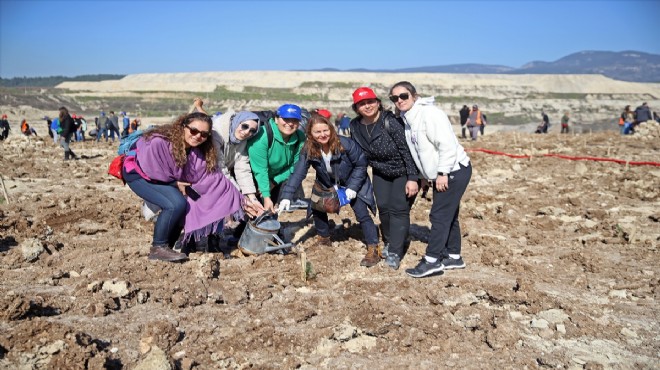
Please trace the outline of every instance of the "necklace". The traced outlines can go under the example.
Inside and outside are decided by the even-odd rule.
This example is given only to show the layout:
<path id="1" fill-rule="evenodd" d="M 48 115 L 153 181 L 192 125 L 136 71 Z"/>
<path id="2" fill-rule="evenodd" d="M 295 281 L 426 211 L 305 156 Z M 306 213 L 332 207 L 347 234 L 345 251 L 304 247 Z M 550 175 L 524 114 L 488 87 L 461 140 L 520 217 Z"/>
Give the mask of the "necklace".
<path id="1" fill-rule="evenodd" d="M 365 126 L 365 130 L 366 130 L 369 137 L 371 137 L 376 125 L 376 122 L 371 123 L 367 124 L 366 124 L 362 121 L 361 123 Z M 370 129 L 371 127 L 371 131 Z"/>

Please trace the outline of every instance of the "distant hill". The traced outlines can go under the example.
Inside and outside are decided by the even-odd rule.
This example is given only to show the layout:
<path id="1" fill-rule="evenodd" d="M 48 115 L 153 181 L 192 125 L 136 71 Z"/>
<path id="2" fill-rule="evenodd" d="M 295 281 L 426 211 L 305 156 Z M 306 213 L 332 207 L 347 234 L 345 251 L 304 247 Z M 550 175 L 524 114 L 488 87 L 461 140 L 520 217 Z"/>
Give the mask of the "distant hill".
<path id="1" fill-rule="evenodd" d="M 553 62 L 535 61 L 526 64 L 519 68 L 497 65 L 469 64 L 463 64 L 383 70 L 384 69 L 373 70 L 361 68 L 344 70 L 348 72 L 429 73 L 463 73 L 486 74 L 600 74 L 618 80 L 636 82 L 660 82 L 660 55 L 633 51 L 611 52 L 605 51 L 582 51 L 564 57 Z M 327 68 L 320 71 L 341 71 L 337 69 Z"/>

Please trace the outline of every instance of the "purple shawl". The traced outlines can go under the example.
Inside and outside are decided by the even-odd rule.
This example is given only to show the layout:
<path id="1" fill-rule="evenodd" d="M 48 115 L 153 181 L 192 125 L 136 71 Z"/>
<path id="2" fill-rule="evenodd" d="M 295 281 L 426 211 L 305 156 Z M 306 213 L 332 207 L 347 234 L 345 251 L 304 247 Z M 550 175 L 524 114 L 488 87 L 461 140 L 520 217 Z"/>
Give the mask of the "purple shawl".
<path id="1" fill-rule="evenodd" d="M 166 182 L 179 181 L 191 183 L 200 196 L 197 201 L 187 198 L 188 205 L 185 217 L 185 231 L 184 242 L 192 237 L 196 240 L 208 235 L 217 229 L 218 225 L 222 225 L 226 216 L 233 215 L 237 218 L 241 218 L 243 214 L 241 207 L 242 194 L 219 170 L 211 173 L 206 171 L 206 161 L 201 151 L 197 147 L 190 150 L 185 166 L 181 168 L 177 167 L 171 152 L 171 143 L 160 136 L 153 136 L 149 141 L 141 137 L 137 143 L 137 161 L 142 171 L 151 179 Z"/>

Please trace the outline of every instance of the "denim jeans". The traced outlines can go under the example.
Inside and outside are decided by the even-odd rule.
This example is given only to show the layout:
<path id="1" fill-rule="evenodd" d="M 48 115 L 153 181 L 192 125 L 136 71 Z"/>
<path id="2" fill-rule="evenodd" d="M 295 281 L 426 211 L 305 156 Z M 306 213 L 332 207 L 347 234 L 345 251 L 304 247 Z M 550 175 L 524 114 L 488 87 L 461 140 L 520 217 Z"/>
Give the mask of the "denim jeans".
<path id="1" fill-rule="evenodd" d="M 450 173 L 448 181 L 448 189 L 443 192 L 437 191 L 434 185 L 433 194 L 433 202 L 430 213 L 431 229 L 429 240 L 426 252 L 427 256 L 441 259 L 448 256 L 448 254 L 461 254 L 461 232 L 458 218 L 459 214 L 459 208 L 461 199 L 471 179 L 472 169 L 471 164 L 466 167 L 461 165 L 459 170 Z"/>
<path id="2" fill-rule="evenodd" d="M 97 128 L 97 131 L 96 142 L 99 142 L 102 136 L 104 137 L 106 142 L 107 142 L 108 137 L 108 133 L 106 129 L 103 129 Z"/>
<path id="3" fill-rule="evenodd" d="M 75 158 L 76 154 L 70 149 L 71 134 L 69 134 L 68 137 L 60 136 L 59 141 L 60 139 L 60 145 L 64 150 L 64 157 L 65 159 L 69 159 L 71 157 Z"/>
<path id="4" fill-rule="evenodd" d="M 373 187 L 381 223 L 382 238 L 384 243 L 389 243 L 389 247 L 388 251 L 402 257 L 403 255 L 404 244 L 408 236 L 410 225 L 410 209 L 415 197 L 407 198 L 405 188 L 407 181 L 407 176 L 390 179 L 373 174 Z"/>
<path id="5" fill-rule="evenodd" d="M 179 236 L 183 227 L 184 218 L 187 208 L 187 203 L 185 198 L 174 183 L 169 184 L 150 182 L 144 179 L 134 172 L 127 173 L 122 169 L 124 179 L 132 191 L 136 193 L 139 197 L 160 207 L 162 210 L 158 217 L 154 227 L 152 245 L 157 246 L 168 245 L 172 247 Z"/>
<path id="6" fill-rule="evenodd" d="M 351 206 L 360 225 L 361 226 L 365 241 L 367 245 L 374 245 L 378 244 L 378 234 L 377 229 L 369 212 L 367 204 L 361 198 L 356 198 L 351 201 Z M 330 231 L 327 213 L 314 210 L 312 210 L 316 230 L 318 235 L 326 237 L 330 236 Z"/>

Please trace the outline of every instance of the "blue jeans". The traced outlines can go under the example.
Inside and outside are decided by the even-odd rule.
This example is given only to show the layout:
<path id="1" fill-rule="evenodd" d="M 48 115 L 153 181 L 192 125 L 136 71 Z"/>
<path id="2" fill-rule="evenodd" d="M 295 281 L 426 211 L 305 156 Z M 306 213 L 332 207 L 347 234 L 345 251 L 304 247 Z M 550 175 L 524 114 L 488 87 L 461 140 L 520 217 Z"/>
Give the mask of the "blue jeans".
<path id="1" fill-rule="evenodd" d="M 359 198 L 357 198 L 352 200 L 350 204 L 361 227 L 367 245 L 374 245 L 378 244 L 378 234 L 377 229 L 369 212 L 367 204 Z M 326 237 L 330 237 L 330 231 L 327 213 L 314 210 L 312 210 L 316 230 L 318 235 Z"/>
<path id="2" fill-rule="evenodd" d="M 433 202 L 430 213 L 431 229 L 426 254 L 427 256 L 442 259 L 448 256 L 448 254 L 461 254 L 461 234 L 459 220 L 458 221 L 460 201 L 470 181 L 472 173 L 472 168 L 470 164 L 465 168 L 462 164 L 459 170 L 449 173 L 448 188 L 445 192 L 439 192 L 433 185 Z"/>
<path id="3" fill-rule="evenodd" d="M 97 131 L 96 142 L 99 142 L 102 136 L 104 137 L 106 142 L 107 142 L 108 136 L 107 130 L 105 129 L 97 128 Z"/>
<path id="4" fill-rule="evenodd" d="M 122 169 L 124 179 L 132 191 L 137 194 L 140 198 L 159 206 L 162 210 L 157 219 L 154 229 L 152 245 L 157 246 L 168 245 L 172 247 L 178 238 L 181 232 L 187 207 L 187 201 L 177 187 L 175 182 L 171 184 L 150 182 L 144 179 L 134 172 L 127 173 Z"/>

